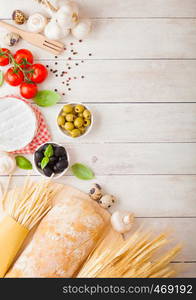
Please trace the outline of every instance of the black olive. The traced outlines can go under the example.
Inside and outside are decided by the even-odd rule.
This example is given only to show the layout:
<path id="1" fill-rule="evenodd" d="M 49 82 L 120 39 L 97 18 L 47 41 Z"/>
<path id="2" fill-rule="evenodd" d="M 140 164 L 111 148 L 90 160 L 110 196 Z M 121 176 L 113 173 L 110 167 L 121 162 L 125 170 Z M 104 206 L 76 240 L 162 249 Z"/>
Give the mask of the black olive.
<path id="1" fill-rule="evenodd" d="M 41 168 L 41 161 L 37 161 L 39 162 L 36 162 L 37 167 L 40 168 Z"/>
<path id="2" fill-rule="evenodd" d="M 54 165 L 53 170 L 55 174 L 63 172 L 61 171 L 63 170 L 59 170 L 56 166 L 57 165 Z"/>
<path id="3" fill-rule="evenodd" d="M 46 150 L 46 149 L 49 144 L 48 142 L 47 144 L 45 144 L 38 149 L 38 152 L 42 152 Z"/>
<path id="4" fill-rule="evenodd" d="M 62 160 L 67 160 L 67 154 L 63 156 L 61 156 L 59 157 L 59 161 Z"/>
<path id="5" fill-rule="evenodd" d="M 49 177 L 53 174 L 53 170 L 49 167 L 47 165 L 43 170 L 44 176 L 45 174 L 48 178 Z"/>
<path id="6" fill-rule="evenodd" d="M 56 164 L 54 163 L 58 162 L 58 158 L 56 156 L 52 156 L 51 158 L 50 156 L 50 163 Z"/>
<path id="7" fill-rule="evenodd" d="M 42 152 L 36 151 L 35 154 L 35 161 L 38 162 L 42 160 L 43 156 Z"/>
<path id="8" fill-rule="evenodd" d="M 56 167 L 58 170 L 63 171 L 68 167 L 68 161 L 66 160 L 62 160 L 58 162 L 57 161 Z"/>
<path id="9" fill-rule="evenodd" d="M 64 147 L 60 146 L 58 148 L 57 146 L 55 150 L 54 151 L 54 155 L 57 157 L 61 157 L 66 155 L 66 151 Z"/>

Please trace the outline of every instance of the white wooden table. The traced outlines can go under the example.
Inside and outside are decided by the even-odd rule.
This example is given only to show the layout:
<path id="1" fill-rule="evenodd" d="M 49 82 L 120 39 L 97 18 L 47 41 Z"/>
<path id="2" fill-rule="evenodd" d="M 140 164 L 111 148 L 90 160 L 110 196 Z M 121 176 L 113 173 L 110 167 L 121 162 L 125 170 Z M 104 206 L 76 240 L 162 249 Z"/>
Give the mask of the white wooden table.
<path id="1" fill-rule="evenodd" d="M 54 141 L 64 144 L 69 148 L 72 162 L 82 162 L 90 166 L 96 174 L 96 181 L 103 185 L 107 192 L 112 193 L 118 197 L 120 208 L 131 210 L 136 214 L 138 223 L 144 222 L 153 226 L 158 231 L 163 228 L 171 228 L 176 241 L 184 241 L 184 250 L 174 263 L 184 271 L 179 276 L 196 277 L 196 104 L 196 0 L 103 0 L 77 0 L 81 5 L 81 15 L 91 17 L 93 24 L 93 33 L 81 44 L 70 38 L 66 40 L 67 51 L 56 59 L 52 55 L 21 42 L 17 48 L 29 47 L 35 55 L 37 60 L 54 69 L 65 70 L 71 47 L 70 42 L 74 43 L 74 47 L 78 53 L 69 63 L 71 67 L 68 76 L 78 78 L 72 81 L 69 92 L 67 86 L 62 84 L 63 79 L 52 74 L 41 88 L 57 88 L 60 93 L 65 93 L 60 103 L 54 107 L 42 109 L 52 133 Z M 92 132 L 81 140 L 68 141 L 57 130 L 55 123 L 56 116 L 62 105 L 70 101 L 87 103 L 94 113 L 95 123 Z M 34 0 L 25 1 L 19 0 L 5 1 L 1 0 L 0 18 L 9 21 L 13 9 L 21 9 L 28 13 L 44 11 Z M 73 185 L 87 192 L 91 182 L 80 181 L 68 173 L 60 182 Z M 19 94 L 18 89 L 4 85 L 0 90 L 2 95 L 11 94 Z M 14 176 L 14 181 L 19 184 L 23 182 L 26 172 L 18 169 Z M 0 176 L 0 182 L 6 182 L 7 176 Z M 0 39 L 5 31 L 1 30 Z M 37 176 L 32 172 L 32 178 Z M 81 79 L 82 74 L 85 78 Z"/>

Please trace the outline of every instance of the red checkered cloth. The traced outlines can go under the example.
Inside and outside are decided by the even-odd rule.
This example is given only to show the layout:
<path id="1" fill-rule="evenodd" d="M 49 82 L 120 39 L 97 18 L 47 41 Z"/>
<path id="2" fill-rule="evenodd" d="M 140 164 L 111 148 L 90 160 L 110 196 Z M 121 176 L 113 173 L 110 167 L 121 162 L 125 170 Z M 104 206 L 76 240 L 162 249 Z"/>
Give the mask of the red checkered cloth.
<path id="1" fill-rule="evenodd" d="M 29 144 L 25 147 L 19 150 L 12 152 L 14 154 L 32 154 L 37 148 L 37 147 L 46 142 L 50 140 L 51 140 L 51 136 L 44 118 L 40 110 L 34 105 L 33 105 L 28 101 L 24 99 L 17 96 L 9 95 L 8 96 L 2 97 L 1 98 L 9 97 L 16 98 L 24 102 L 31 107 L 35 114 L 37 119 L 37 131 L 35 136 L 31 142 L 30 144 Z"/>

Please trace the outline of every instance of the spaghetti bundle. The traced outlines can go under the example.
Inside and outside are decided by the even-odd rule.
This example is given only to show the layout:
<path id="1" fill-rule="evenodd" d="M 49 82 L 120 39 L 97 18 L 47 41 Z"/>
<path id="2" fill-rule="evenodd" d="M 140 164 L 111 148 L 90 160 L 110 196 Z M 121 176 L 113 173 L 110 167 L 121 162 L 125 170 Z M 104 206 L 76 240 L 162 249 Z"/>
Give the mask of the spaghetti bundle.
<path id="1" fill-rule="evenodd" d="M 14 188 L 10 191 L 5 193 L 2 200 L 2 206 L 4 211 L 6 215 L 3 219 L 0 224 L 0 277 L 4 277 L 5 274 L 13 262 L 25 239 L 30 231 L 42 218 L 51 208 L 51 201 L 53 197 L 57 191 L 51 185 L 49 181 L 41 181 L 38 183 L 34 183 L 27 178 L 22 188 Z"/>
<path id="2" fill-rule="evenodd" d="M 168 243 L 167 236 L 163 233 L 154 238 L 151 237 L 151 233 L 143 232 L 139 230 L 134 233 L 126 240 L 125 240 L 119 235 L 114 234 L 109 228 L 101 240 L 98 243 L 81 269 L 77 275 L 80 278 L 147 278 L 145 277 L 156 278 L 173 277 L 176 272 L 170 265 L 171 260 L 175 257 L 181 248 L 180 244 L 176 246 L 162 256 L 155 259 L 155 255 L 158 250 Z"/>

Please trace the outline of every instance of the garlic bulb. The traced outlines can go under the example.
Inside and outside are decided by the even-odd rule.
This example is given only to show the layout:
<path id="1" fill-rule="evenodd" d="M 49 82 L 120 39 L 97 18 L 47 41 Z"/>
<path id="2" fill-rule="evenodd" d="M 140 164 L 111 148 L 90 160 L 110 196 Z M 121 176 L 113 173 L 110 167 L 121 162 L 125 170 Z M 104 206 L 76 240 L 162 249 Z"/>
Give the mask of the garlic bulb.
<path id="1" fill-rule="evenodd" d="M 113 213 L 111 217 L 111 223 L 114 230 L 120 233 L 124 233 L 130 231 L 131 228 L 133 224 L 134 220 L 134 215 L 132 213 L 124 211 L 117 211 Z"/>
<path id="2" fill-rule="evenodd" d="M 71 31 L 74 37 L 78 39 L 84 39 L 89 33 L 91 29 L 91 22 L 89 20 L 85 19 L 84 19 L 80 21 L 79 22 L 73 29 L 72 27 L 72 31 Z"/>
<path id="3" fill-rule="evenodd" d="M 55 15 L 55 17 L 59 25 L 63 28 L 72 28 L 77 24 L 78 20 L 78 9 L 76 8 L 72 5 L 68 3 L 68 4 L 63 6 L 59 9 Z"/>
<path id="4" fill-rule="evenodd" d="M 50 39 L 55 40 L 60 40 L 63 36 L 62 30 L 61 29 L 56 20 L 57 19 L 52 19 L 46 26 L 44 32 L 45 36 Z"/>
<path id="5" fill-rule="evenodd" d="M 114 196 L 112 195 L 106 195 L 102 196 L 100 200 L 97 202 L 101 205 L 100 206 L 106 209 L 110 208 L 115 202 L 116 200 Z"/>
<path id="6" fill-rule="evenodd" d="M 28 20 L 27 24 L 29 31 L 33 32 L 38 33 L 43 31 L 47 23 L 47 18 L 41 14 L 40 13 L 36 13 L 32 15 L 31 15 Z"/>
<path id="7" fill-rule="evenodd" d="M 0 174 L 3 175 L 1 174 L 6 175 L 4 174 L 8 175 L 12 174 L 16 166 L 16 162 L 14 158 L 13 156 L 12 158 L 12 156 L 5 152 L 0 152 Z"/>

